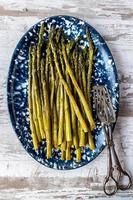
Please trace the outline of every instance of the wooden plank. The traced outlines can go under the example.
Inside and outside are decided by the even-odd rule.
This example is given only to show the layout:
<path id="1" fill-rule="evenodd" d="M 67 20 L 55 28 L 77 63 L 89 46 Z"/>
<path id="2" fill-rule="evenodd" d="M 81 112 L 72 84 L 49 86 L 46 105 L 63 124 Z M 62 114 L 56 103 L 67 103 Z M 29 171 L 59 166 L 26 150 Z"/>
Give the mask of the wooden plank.
<path id="1" fill-rule="evenodd" d="M 54 14 L 73 13 L 75 14 L 78 13 L 78 16 L 83 16 L 88 18 L 92 17 L 93 19 L 94 17 L 109 18 L 117 19 L 128 20 L 132 20 L 133 15 L 133 11 L 132 10 L 133 4 L 132 0 L 125 0 L 127 1 L 121 0 L 117 1 L 117 2 L 109 0 L 103 0 L 99 1 L 95 0 L 84 0 L 82 5 L 80 1 L 76 0 L 75 1 L 69 0 L 61 1 L 63 0 L 56 0 L 55 2 L 51 1 L 45 0 L 45 2 L 42 0 L 35 1 L 27 0 L 23 0 L 23 3 L 19 3 L 18 1 L 12 0 L 6 0 L 8 1 L 1 0 L 0 3 L 1 7 L 0 11 L 1 15 L 12 16 L 36 16 L 40 15 L 40 16 L 44 15 L 44 11 L 45 13 L 45 17 L 49 12 Z"/>
<path id="2" fill-rule="evenodd" d="M 61 200 L 66 199 L 77 200 L 96 199 L 101 200 L 105 200 L 109 198 L 111 200 L 127 200 L 127 199 L 131 200 L 133 199 L 133 195 L 132 190 L 130 190 L 125 193 L 119 192 L 117 195 L 117 196 L 110 197 L 110 198 L 104 194 L 103 193 L 102 191 L 92 191 L 85 187 L 86 188 L 74 188 L 67 190 L 65 188 L 62 190 L 51 190 L 53 189 L 47 190 L 42 189 L 40 190 L 23 188 L 25 189 L 10 189 L 0 190 L 0 192 L 1 200 L 12 200 L 10 199 L 17 200 L 48 200 L 46 199 L 55 200 Z"/>
<path id="3" fill-rule="evenodd" d="M 60 14 L 64 14 L 76 16 L 87 21 L 100 32 L 107 42 L 113 54 L 117 67 L 119 76 L 121 92 L 120 116 L 119 116 L 114 135 L 115 143 L 123 166 L 130 171 L 132 177 L 133 137 L 133 77 L 133 64 L 132 60 L 133 50 L 133 0 L 105 0 L 98 1 L 96 0 L 83 0 L 82 3 L 78 0 L 54 0 L 56 1 L 42 0 L 25 0 L 21 1 L 13 0 L 0 0 L 0 36 L 1 40 L 0 45 L 0 112 L 0 132 L 2 136 L 0 147 L 1 151 L 0 156 L 0 200 L 10 199 L 17 200 L 30 200 L 55 199 L 59 200 L 64 199 L 80 200 L 87 199 L 98 199 L 102 200 L 107 198 L 102 190 L 103 181 L 106 174 L 107 162 L 107 150 L 104 150 L 91 164 L 75 170 L 65 171 L 60 171 L 49 169 L 38 163 L 28 155 L 20 144 L 12 128 L 8 114 L 6 98 L 6 83 L 10 60 L 13 51 L 17 43 L 23 34 L 35 23 L 48 16 Z M 133 199 L 133 189 L 125 192 L 120 192 L 114 197 L 109 198 L 112 199 L 117 200 L 126 199 Z"/>

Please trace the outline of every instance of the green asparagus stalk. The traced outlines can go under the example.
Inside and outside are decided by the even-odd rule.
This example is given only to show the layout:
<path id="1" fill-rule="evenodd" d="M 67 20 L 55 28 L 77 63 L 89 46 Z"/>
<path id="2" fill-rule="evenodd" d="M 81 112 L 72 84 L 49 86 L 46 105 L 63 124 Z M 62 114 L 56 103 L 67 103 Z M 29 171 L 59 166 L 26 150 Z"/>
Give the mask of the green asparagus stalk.
<path id="1" fill-rule="evenodd" d="M 71 108 L 71 119 L 72 133 L 73 145 L 76 149 L 79 148 L 79 142 L 77 130 L 77 118 L 75 114 L 74 110 L 72 106 L 70 106 Z M 73 45 L 76 45 L 74 43 L 70 44 L 70 41 L 67 46 L 67 55 L 70 59 L 70 61 L 74 69 L 75 69 L 74 62 L 75 61 L 76 61 L 74 53 L 74 49 L 72 53 L 71 49 L 73 48 Z M 76 98 L 76 92 L 75 88 L 72 88 L 72 86 L 70 78 L 67 71 L 66 72 L 66 79 L 70 89 L 71 89 L 71 91 L 73 90 L 74 97 Z"/>
<path id="2" fill-rule="evenodd" d="M 67 147 L 66 152 L 66 160 L 71 160 L 71 151 L 70 147 Z"/>
<path id="3" fill-rule="evenodd" d="M 66 158 L 66 152 L 65 151 L 61 151 L 61 160 L 65 160 Z"/>
<path id="4" fill-rule="evenodd" d="M 67 146 L 66 140 L 63 140 L 62 144 L 61 145 L 61 149 L 62 153 L 64 151 L 66 151 L 66 144 Z"/>
<path id="5" fill-rule="evenodd" d="M 63 129 L 64 117 L 64 89 L 62 83 L 60 85 L 60 104 L 59 119 L 59 123 L 58 138 L 58 145 L 62 145 L 61 144 L 63 140 L 63 131 L 64 127 Z"/>
<path id="6" fill-rule="evenodd" d="M 93 138 L 90 130 L 89 129 L 88 136 L 88 141 L 89 147 L 92 151 L 93 150 L 96 148 L 94 143 L 94 139 Z"/>
<path id="7" fill-rule="evenodd" d="M 86 99 L 87 101 L 87 86 L 86 75 L 85 66 L 85 62 L 83 58 L 82 51 L 79 56 L 79 61 L 81 69 L 81 73 L 80 77 L 82 77 L 82 78 L 83 92 Z"/>
<path id="8" fill-rule="evenodd" d="M 55 82 L 54 69 L 54 65 L 53 67 L 54 64 L 52 60 L 51 54 L 52 56 L 51 52 L 52 54 L 51 49 L 49 49 L 50 53 L 49 51 L 49 60 L 50 64 L 51 76 L 51 94 L 50 99 L 51 111 L 53 108 L 54 97 L 55 87 Z"/>
<path id="9" fill-rule="evenodd" d="M 95 149 L 95 147 L 93 139 L 91 133 L 90 129 L 86 135 L 82 129 L 80 129 L 81 133 L 80 135 L 80 139 L 79 146 L 81 146 L 81 147 L 86 145 L 87 141 L 89 145 L 89 147 L 91 150 Z M 87 93 L 86 82 L 85 67 L 85 63 L 83 59 L 83 54 L 80 54 L 79 59 L 80 67 L 79 72 L 82 67 L 82 77 L 83 91 L 86 98 L 87 100 L 88 98 Z M 81 109 L 83 113 L 83 107 L 81 104 Z M 84 112 L 84 116 L 86 120 L 86 115 Z M 84 51 L 86 51 L 85 49 Z"/>
<path id="10" fill-rule="evenodd" d="M 72 41 L 69 41 L 69 43 L 67 43 L 66 49 L 67 55 L 71 55 L 73 49 L 75 45 L 75 41 L 74 40 L 70 40 Z"/>
<path id="11" fill-rule="evenodd" d="M 82 129 L 81 127 L 80 130 L 80 135 L 79 146 L 81 147 L 85 147 L 86 143 L 86 136 L 87 132 L 86 134 Z"/>
<path id="12" fill-rule="evenodd" d="M 30 123 L 30 127 L 32 138 L 34 149 L 37 150 L 38 148 L 38 140 L 36 131 L 35 126 L 33 119 L 33 104 L 32 100 L 33 102 L 32 97 L 32 57 L 31 53 L 32 49 L 30 46 L 29 53 L 29 63 L 28 67 L 29 65 L 28 78 L 29 82 L 28 87 L 28 99 L 29 111 Z"/>
<path id="13" fill-rule="evenodd" d="M 64 132 L 63 139 L 61 146 L 61 159 L 64 160 L 65 160 L 66 155 L 66 151 L 65 153 L 67 145 L 66 138 L 66 123 L 64 123 L 64 129 L 63 134 Z"/>
<path id="14" fill-rule="evenodd" d="M 73 108 L 71 108 L 72 110 L 72 122 L 73 138 L 73 142 L 76 149 L 79 149 L 79 142 L 78 127 L 78 123 L 77 118 L 74 112 L 73 113 Z M 73 50 L 72 56 L 71 58 L 73 62 L 72 62 L 74 70 L 74 73 L 77 81 L 79 80 L 78 73 L 78 55 L 77 46 L 76 44 L 74 51 Z M 75 87 L 73 88 L 75 100 L 76 98 L 78 101 L 78 98 Z"/>
<path id="15" fill-rule="evenodd" d="M 50 106 L 49 97 L 47 84 L 45 80 L 43 82 L 43 92 L 45 101 L 45 105 L 43 106 L 45 106 L 46 118 L 46 135 L 47 151 L 47 157 L 48 159 L 51 158 L 52 154 L 52 142 L 51 127 L 51 121 L 50 117 L 51 119 Z"/>
<path id="16" fill-rule="evenodd" d="M 42 105 L 41 103 L 42 107 L 42 112 L 43 122 L 44 132 L 46 132 L 46 114 L 44 108 L 44 100 L 45 102 L 44 98 L 43 89 L 42 85 L 43 87 L 43 82 L 45 78 L 45 72 L 44 74 L 45 69 L 44 71 L 45 67 L 45 62 L 43 57 L 41 60 L 41 97 Z M 44 135 L 44 138 L 46 138 L 46 135 Z"/>
<path id="17" fill-rule="evenodd" d="M 32 63 L 33 69 L 32 73 L 33 79 L 33 85 L 35 96 L 35 102 L 37 113 L 35 115 L 37 116 L 39 125 L 40 132 L 41 136 L 41 139 L 44 139 L 45 138 L 45 134 L 43 124 L 42 108 L 41 107 L 41 100 L 40 96 L 41 96 L 39 92 L 39 86 L 37 74 L 36 63 L 36 48 L 37 47 L 33 46 L 32 53 Z"/>
<path id="18" fill-rule="evenodd" d="M 70 108 L 69 100 L 67 94 L 65 90 L 64 92 L 64 114 L 66 126 L 65 128 L 66 130 L 66 141 L 68 142 L 72 141 L 72 136 L 71 123 Z M 70 83 L 69 81 L 70 81 L 67 73 L 65 70 L 64 62 L 60 51 L 60 60 L 62 68 L 62 70 L 65 77 L 66 75 L 66 81 L 69 82 L 68 84 L 69 84 L 70 87 Z"/>
<path id="19" fill-rule="evenodd" d="M 90 101 L 91 89 L 91 79 L 92 75 L 93 63 L 94 49 L 93 41 L 92 40 L 91 35 L 88 29 L 87 28 L 86 33 L 89 44 L 89 53 L 88 51 L 89 57 L 89 64 L 87 76 L 87 85 L 88 99 L 90 105 Z"/>
<path id="20" fill-rule="evenodd" d="M 66 136 L 67 146 L 70 148 L 72 145 L 72 127 L 71 114 L 72 108 L 71 110 L 72 105 L 71 107 L 69 99 L 65 90 L 64 106 L 65 115 L 66 131 Z M 68 74 L 65 68 L 65 66 L 64 61 L 62 56 L 60 57 L 62 68 L 63 74 L 65 77 L 66 81 L 68 84 L 69 89 L 72 90 L 70 79 Z"/>
<path id="21" fill-rule="evenodd" d="M 38 88 L 40 96 L 41 108 L 41 113 L 43 109 L 43 103 L 44 105 L 43 98 L 42 83 L 44 76 L 43 78 L 44 74 L 44 63 L 41 63 L 42 47 L 44 43 L 43 34 L 44 36 L 45 29 L 44 24 L 41 24 L 41 26 L 39 32 L 37 47 L 37 53 L 36 57 L 37 67 L 37 72 L 38 84 L 39 88 Z M 41 125 L 42 128 L 40 129 L 45 130 L 45 123 L 44 121 Z M 43 132 L 42 139 L 46 138 L 45 137 L 44 130 Z M 43 118 L 42 116 L 41 118 Z"/>
<path id="22" fill-rule="evenodd" d="M 50 65 L 49 58 L 50 58 L 49 53 L 49 46 L 50 48 L 49 44 L 49 40 L 48 42 L 46 52 L 46 57 L 45 70 L 45 76 L 47 83 L 49 80 L 49 68 L 50 70 L 49 65 Z"/>
<path id="23" fill-rule="evenodd" d="M 35 92 L 33 87 L 35 86 L 33 84 L 32 91 L 32 99 L 33 113 L 33 120 L 35 124 L 35 128 L 37 136 L 39 142 L 41 142 L 41 134 L 40 131 L 41 133 L 40 129 L 39 122 L 37 115 L 37 107 L 35 97 Z"/>
<path id="24" fill-rule="evenodd" d="M 45 80 L 45 61 L 43 57 L 41 60 L 41 86 L 43 83 L 44 78 Z M 44 104 L 44 99 L 43 102 Z M 42 95 L 43 95 L 43 94 L 42 93 Z"/>
<path id="25" fill-rule="evenodd" d="M 89 60 L 89 66 L 87 76 L 87 91 L 88 95 L 86 96 L 89 98 L 87 98 L 90 106 L 91 104 L 90 100 L 91 96 L 91 81 L 93 66 L 93 62 L 94 52 L 95 50 L 94 45 L 92 40 L 91 35 L 88 29 L 87 28 L 86 33 L 89 44 L 89 50 L 88 54 Z M 91 133 L 90 129 L 88 135 L 88 140 L 90 149 L 94 150 L 95 148 L 95 146 L 93 138 L 91 134 Z"/>
<path id="26" fill-rule="evenodd" d="M 80 163 L 81 161 L 81 148 L 77 148 L 79 149 L 76 149 L 76 162 Z"/>
<path id="27" fill-rule="evenodd" d="M 60 41 L 62 34 L 63 33 L 61 28 L 59 28 L 58 30 L 57 28 L 56 35 L 56 43 L 59 44 L 60 44 Z M 53 39 L 52 36 L 51 39 Z"/>
<path id="28" fill-rule="evenodd" d="M 35 84 L 35 80 L 34 80 L 36 76 L 34 76 L 35 72 L 34 65 L 35 65 L 34 60 L 35 55 L 33 53 L 33 49 L 31 53 L 32 53 L 32 92 L 31 90 L 32 99 L 33 113 L 33 118 L 35 125 L 35 127 L 37 135 L 38 141 L 41 142 L 41 135 L 40 130 L 39 123 L 37 115 L 37 107 L 36 100 L 34 99 L 36 99 L 35 95 L 35 91 L 36 85 Z"/>
<path id="29" fill-rule="evenodd" d="M 36 61 L 37 67 L 36 72 L 37 70 L 38 85 L 39 86 L 38 89 L 40 94 L 42 94 L 42 85 L 40 80 L 41 78 L 41 66 L 40 68 L 41 64 L 41 52 L 42 46 L 44 42 L 43 39 L 44 29 L 44 25 L 42 24 L 39 31 L 38 41 L 36 51 L 37 51 L 36 56 Z M 42 95 L 40 95 L 41 101 L 41 107 L 43 106 L 43 102 L 42 99 L 43 99 Z"/>
<path id="30" fill-rule="evenodd" d="M 73 56 L 73 59 L 75 64 L 75 68 L 74 70 L 75 76 L 80 88 L 83 90 L 83 84 L 82 73 L 82 69 L 83 65 L 82 67 L 83 64 L 81 58 L 82 60 L 82 54 L 81 49 L 78 55 L 77 52 L 78 51 L 79 51 L 76 46 L 76 51 Z M 78 126 L 79 138 L 78 142 L 78 146 L 77 148 L 84 146 L 85 146 L 85 135 L 86 135 L 81 126 L 80 127 L 80 123 Z M 77 99 L 78 103 L 83 114 L 84 119 L 86 119 L 86 118 L 83 108 L 83 104 L 82 106 L 81 101 L 78 100 L 80 99 Z M 74 87 L 74 92 L 76 97 L 77 97 L 76 90 Z M 78 137 L 78 134 L 77 135 Z"/>
<path id="31" fill-rule="evenodd" d="M 60 106 L 60 85 L 58 80 L 57 87 L 57 91 L 56 100 L 56 104 L 57 116 L 59 120 L 59 116 Z"/>
<path id="32" fill-rule="evenodd" d="M 82 51 L 80 51 L 79 56 L 78 69 L 79 75 L 79 79 L 78 77 L 79 81 L 79 87 L 82 88 L 83 93 L 86 98 L 86 78 L 85 73 L 82 72 L 86 70 L 83 69 L 85 68 L 83 58 Z M 79 126 L 80 135 L 79 138 L 79 145 L 80 147 L 84 147 L 86 144 L 86 137 L 87 133 L 85 133 L 80 125 Z M 85 119 L 86 119 L 86 112 L 85 114 L 83 106 L 81 102 L 79 102 L 81 109 L 82 112 Z"/>
<path id="33" fill-rule="evenodd" d="M 72 107 L 71 106 L 71 110 L 72 118 L 71 116 L 72 120 L 72 127 L 73 139 L 73 143 L 76 149 L 80 148 L 79 147 L 79 140 L 77 132 L 77 120 L 76 116 Z"/>
<path id="34" fill-rule="evenodd" d="M 73 57 L 74 66 L 75 68 L 74 72 L 75 70 L 75 76 L 77 81 L 79 81 L 79 77 L 78 66 L 79 55 L 78 51 L 77 46 L 76 46 L 73 52 L 72 59 Z M 76 94 L 76 91 L 74 87 L 75 92 Z"/>
<path id="35" fill-rule="evenodd" d="M 67 148 L 71 148 L 73 146 L 73 142 L 72 141 L 68 141 L 67 144 Z"/>
<path id="36" fill-rule="evenodd" d="M 54 109 L 53 107 L 53 119 L 54 117 L 53 124 L 53 131 L 52 129 L 53 135 L 53 144 L 56 149 L 58 146 L 58 127 L 57 116 L 56 107 L 54 103 L 54 107 L 53 105 Z"/>
<path id="37" fill-rule="evenodd" d="M 71 121 L 72 137 L 72 141 L 69 145 L 69 142 L 67 145 L 70 149 L 70 147 L 73 148 L 75 147 L 77 150 L 79 147 L 79 140 L 77 130 L 77 118 L 76 116 L 73 108 L 71 104 L 70 106 L 71 117 Z M 73 69 L 74 71 L 75 69 L 73 56 L 75 44 L 75 41 L 70 41 L 66 46 L 67 55 L 71 64 L 71 65 Z M 66 80 L 70 89 L 73 93 L 73 94 L 76 99 L 76 91 L 71 82 L 70 77 L 67 71 L 66 72 Z"/>
<path id="38" fill-rule="evenodd" d="M 43 37 L 45 29 L 44 28 L 44 24 L 42 24 L 40 28 L 39 35 L 39 37 L 37 47 L 37 66 L 38 78 L 40 78 L 40 69 L 41 55 L 41 50 L 43 43 Z"/>

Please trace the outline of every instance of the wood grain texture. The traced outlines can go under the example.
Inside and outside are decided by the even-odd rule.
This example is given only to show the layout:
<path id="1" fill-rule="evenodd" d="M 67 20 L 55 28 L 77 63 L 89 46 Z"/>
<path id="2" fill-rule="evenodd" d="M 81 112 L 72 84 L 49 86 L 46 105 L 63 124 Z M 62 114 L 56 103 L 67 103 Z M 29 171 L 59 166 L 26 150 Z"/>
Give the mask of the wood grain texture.
<path id="1" fill-rule="evenodd" d="M 0 131 L 1 135 L 0 150 L 0 200 L 34 200 L 55 199 L 59 200 L 64 199 L 80 200 L 87 199 L 98 199 L 103 200 L 108 198 L 105 195 L 102 190 L 103 181 L 106 174 L 107 160 L 107 151 L 106 149 L 90 164 L 79 169 L 67 171 L 58 171 L 47 168 L 34 161 L 25 151 L 18 140 L 12 128 L 8 114 L 6 96 L 6 84 L 10 61 L 14 48 L 21 37 L 33 24 L 46 17 L 60 14 L 71 15 L 75 16 L 87 21 L 98 30 L 108 43 L 115 60 L 117 67 L 119 76 L 121 97 L 120 112 L 116 127 L 114 133 L 114 137 L 117 149 L 119 153 L 120 159 L 124 167 L 128 169 L 133 177 L 133 164 L 132 160 L 133 154 L 133 60 L 132 62 L 133 54 L 133 0 L 99 0 L 101 1 L 93 0 L 64 0 L 36 0 L 24 0 L 20 1 L 14 0 L 0 0 Z M 133 199 L 133 187 L 131 190 L 124 192 L 119 192 L 115 197 L 109 198 L 111 199 L 119 200 L 124 199 Z"/>

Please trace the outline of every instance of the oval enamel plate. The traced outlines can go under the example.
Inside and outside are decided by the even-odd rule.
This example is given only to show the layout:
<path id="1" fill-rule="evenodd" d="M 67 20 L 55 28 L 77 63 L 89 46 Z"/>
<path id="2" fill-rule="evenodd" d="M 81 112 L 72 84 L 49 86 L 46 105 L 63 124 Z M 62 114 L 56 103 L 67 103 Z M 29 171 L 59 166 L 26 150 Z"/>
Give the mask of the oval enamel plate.
<path id="1" fill-rule="evenodd" d="M 77 18 L 69 16 L 54 16 L 43 20 L 32 27 L 25 34 L 21 39 L 16 47 L 12 57 L 8 78 L 7 93 L 8 91 L 8 104 L 9 112 L 12 124 L 15 131 L 21 143 L 25 149 L 35 160 L 48 167 L 56 169 L 74 169 L 85 165 L 89 163 L 99 155 L 106 145 L 105 140 L 104 133 L 101 127 L 99 122 L 96 123 L 97 126 L 93 134 L 96 146 L 96 149 L 92 151 L 87 147 L 84 148 L 82 152 L 82 159 L 80 163 L 76 163 L 75 151 L 72 149 L 72 159 L 69 161 L 62 161 L 60 158 L 61 150 L 53 150 L 52 155 L 54 156 L 50 159 L 46 159 L 46 145 L 44 141 L 37 152 L 34 150 L 30 131 L 29 122 L 28 97 L 28 50 L 31 43 L 35 43 L 37 41 L 39 28 L 42 23 L 45 23 L 48 33 L 50 28 L 53 23 L 55 27 L 62 27 L 68 38 L 75 40 L 79 36 L 81 35 L 83 39 L 83 45 L 86 45 L 86 27 L 88 27 L 90 31 L 96 50 L 93 69 L 92 85 L 106 85 L 109 91 L 112 102 L 117 116 L 119 107 L 119 88 L 116 67 L 111 53 L 107 45 L 104 40 L 98 32 L 91 26 L 87 23 Z"/>

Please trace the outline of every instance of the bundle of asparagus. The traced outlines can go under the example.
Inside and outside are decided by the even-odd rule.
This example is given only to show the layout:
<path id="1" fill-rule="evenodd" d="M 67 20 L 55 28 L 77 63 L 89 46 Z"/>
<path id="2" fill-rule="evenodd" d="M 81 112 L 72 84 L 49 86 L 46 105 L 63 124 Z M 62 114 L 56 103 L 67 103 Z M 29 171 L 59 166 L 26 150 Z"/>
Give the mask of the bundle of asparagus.
<path id="1" fill-rule="evenodd" d="M 46 31 L 43 23 L 40 28 L 38 39 L 38 43 L 30 46 L 29 51 L 29 83 L 28 98 L 30 121 L 30 126 L 34 148 L 36 151 L 39 147 L 39 144 L 45 139 L 47 148 L 46 155 L 48 159 L 52 157 L 52 148 L 59 148 L 61 151 L 61 160 L 71 160 L 71 149 L 73 148 L 76 152 L 76 161 L 80 163 L 81 159 L 82 148 L 87 146 L 92 150 L 96 148 L 92 136 L 92 132 L 95 127 L 95 123 L 92 115 L 90 99 L 91 95 L 91 79 L 93 67 L 94 45 L 90 33 L 87 28 L 86 33 L 89 47 L 82 47 L 80 43 L 82 38 L 79 37 L 76 41 L 72 40 L 68 40 L 62 29 L 52 27 L 50 30 L 48 39 L 46 42 L 43 38 Z"/>

